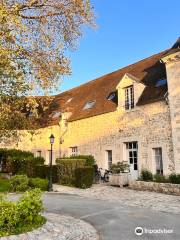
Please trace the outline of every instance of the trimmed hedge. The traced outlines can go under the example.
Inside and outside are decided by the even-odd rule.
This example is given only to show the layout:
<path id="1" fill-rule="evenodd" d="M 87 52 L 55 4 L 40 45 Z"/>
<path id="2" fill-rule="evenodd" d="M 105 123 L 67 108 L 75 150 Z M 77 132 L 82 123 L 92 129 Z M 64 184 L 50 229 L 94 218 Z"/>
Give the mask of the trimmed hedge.
<path id="1" fill-rule="evenodd" d="M 86 161 L 86 166 L 93 166 L 95 164 L 95 160 L 94 156 L 90 155 L 79 155 L 77 156 L 71 156 L 70 159 L 85 159 Z"/>
<path id="2" fill-rule="evenodd" d="M 50 169 L 49 165 L 37 165 L 38 166 L 35 166 L 33 178 L 34 177 L 45 179 L 48 179 L 49 177 L 49 169 Z M 58 173 L 58 169 L 57 165 L 53 165 L 52 168 L 52 179 L 53 183 L 57 183 L 58 181 L 58 176 L 57 171 Z"/>
<path id="3" fill-rule="evenodd" d="M 3 168 L 4 172 L 8 172 L 14 174 L 12 175 L 19 174 L 24 174 L 28 176 L 28 177 L 32 177 L 34 174 L 34 170 L 36 165 L 39 164 L 44 164 L 44 158 L 40 157 L 34 157 L 34 154 L 30 152 L 13 149 L 0 149 L 0 160 L 3 161 Z"/>
<path id="4" fill-rule="evenodd" d="M 86 163 L 86 160 L 82 159 L 57 159 L 56 161 L 57 165 L 57 169 L 58 181 L 59 184 L 70 185 L 74 185 L 75 183 L 75 169 L 80 167 L 84 167 Z"/>
<path id="5" fill-rule="evenodd" d="M 79 188 L 83 188 L 83 189 L 91 187 L 93 183 L 94 169 L 91 167 L 85 167 L 87 166 L 83 167 L 77 168 L 75 170 L 75 186 Z"/>
<path id="6" fill-rule="evenodd" d="M 43 191 L 47 191 L 48 187 L 48 181 L 47 179 L 37 178 L 29 178 L 29 186 L 32 188 L 38 188 L 42 190 Z"/>

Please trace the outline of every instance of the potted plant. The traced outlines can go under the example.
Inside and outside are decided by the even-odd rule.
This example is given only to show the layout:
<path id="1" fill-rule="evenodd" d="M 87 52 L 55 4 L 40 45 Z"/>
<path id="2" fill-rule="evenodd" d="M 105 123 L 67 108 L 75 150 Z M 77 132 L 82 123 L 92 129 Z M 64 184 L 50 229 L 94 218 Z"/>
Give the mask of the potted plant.
<path id="1" fill-rule="evenodd" d="M 117 162 L 116 164 L 112 164 L 111 169 L 112 174 L 109 177 L 109 181 L 110 185 L 118 186 L 122 187 L 128 185 L 129 183 L 129 177 L 130 173 L 129 166 L 127 162 L 123 161 L 124 162 Z"/>

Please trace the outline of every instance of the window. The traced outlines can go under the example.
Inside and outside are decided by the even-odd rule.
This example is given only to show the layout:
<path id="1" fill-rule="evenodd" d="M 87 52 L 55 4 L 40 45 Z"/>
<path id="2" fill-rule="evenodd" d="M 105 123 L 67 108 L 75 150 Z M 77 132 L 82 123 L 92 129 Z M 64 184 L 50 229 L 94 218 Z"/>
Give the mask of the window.
<path id="1" fill-rule="evenodd" d="M 42 155 L 42 151 L 38 150 L 37 153 L 37 157 L 41 157 Z"/>
<path id="2" fill-rule="evenodd" d="M 130 87 L 125 88 L 125 109 L 128 110 L 134 108 L 134 87 L 132 86 L 128 86 Z"/>
<path id="3" fill-rule="evenodd" d="M 78 154 L 78 147 L 71 147 L 71 156 L 77 156 Z"/>
<path id="4" fill-rule="evenodd" d="M 163 86 L 167 84 L 167 79 L 159 79 L 156 83 L 156 87 L 158 87 Z"/>
<path id="5" fill-rule="evenodd" d="M 128 156 L 129 164 L 132 166 L 133 170 L 138 170 L 138 143 L 136 142 L 129 142 L 127 143 L 126 144 L 126 148 L 128 152 Z"/>
<path id="6" fill-rule="evenodd" d="M 94 104 L 95 106 L 95 101 L 90 101 L 86 103 L 83 109 L 86 110 L 84 109 L 89 109 L 93 108 Z"/>
<path id="7" fill-rule="evenodd" d="M 156 148 L 152 149 L 154 150 L 154 156 L 156 167 L 156 173 L 161 174 L 163 174 L 163 169 L 162 154 L 162 148 Z"/>
<path id="8" fill-rule="evenodd" d="M 110 171 L 112 164 L 112 150 L 108 150 L 106 151 L 107 155 L 108 164 L 108 168 Z"/>
<path id="9" fill-rule="evenodd" d="M 71 102 L 73 98 L 74 97 L 70 98 L 65 102 L 67 103 Z"/>
<path id="10" fill-rule="evenodd" d="M 111 101 L 116 97 L 116 93 L 114 91 L 112 94 L 111 92 L 107 98 L 110 102 Z"/>

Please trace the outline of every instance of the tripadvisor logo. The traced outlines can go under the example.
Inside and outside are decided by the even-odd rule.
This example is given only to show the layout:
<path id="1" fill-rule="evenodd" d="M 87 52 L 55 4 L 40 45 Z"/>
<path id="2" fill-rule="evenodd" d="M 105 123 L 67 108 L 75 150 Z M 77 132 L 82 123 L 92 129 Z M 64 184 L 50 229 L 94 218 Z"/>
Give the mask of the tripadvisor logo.
<path id="1" fill-rule="evenodd" d="M 135 230 L 135 234 L 139 236 L 143 234 L 143 228 L 141 227 L 136 227 Z"/>

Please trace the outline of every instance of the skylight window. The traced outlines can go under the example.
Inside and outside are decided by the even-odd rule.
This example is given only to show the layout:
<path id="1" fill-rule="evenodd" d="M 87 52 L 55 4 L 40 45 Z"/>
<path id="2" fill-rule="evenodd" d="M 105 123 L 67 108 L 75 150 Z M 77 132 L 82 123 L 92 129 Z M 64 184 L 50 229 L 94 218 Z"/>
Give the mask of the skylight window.
<path id="1" fill-rule="evenodd" d="M 114 93 L 113 91 L 112 94 L 111 92 L 107 98 L 107 100 L 111 101 L 115 99 L 116 95 L 115 91 Z"/>
<path id="2" fill-rule="evenodd" d="M 67 103 L 71 102 L 73 98 L 69 98 L 66 103 Z"/>
<path id="3" fill-rule="evenodd" d="M 95 101 L 90 101 L 85 104 L 83 109 L 85 110 L 86 109 L 90 109 L 94 107 L 95 103 Z"/>
<path id="4" fill-rule="evenodd" d="M 56 118 L 60 117 L 61 113 L 62 112 L 55 112 L 52 116 L 53 119 Z"/>
<path id="5" fill-rule="evenodd" d="M 159 79 L 156 83 L 156 87 L 158 87 L 163 86 L 167 84 L 167 79 Z"/>

